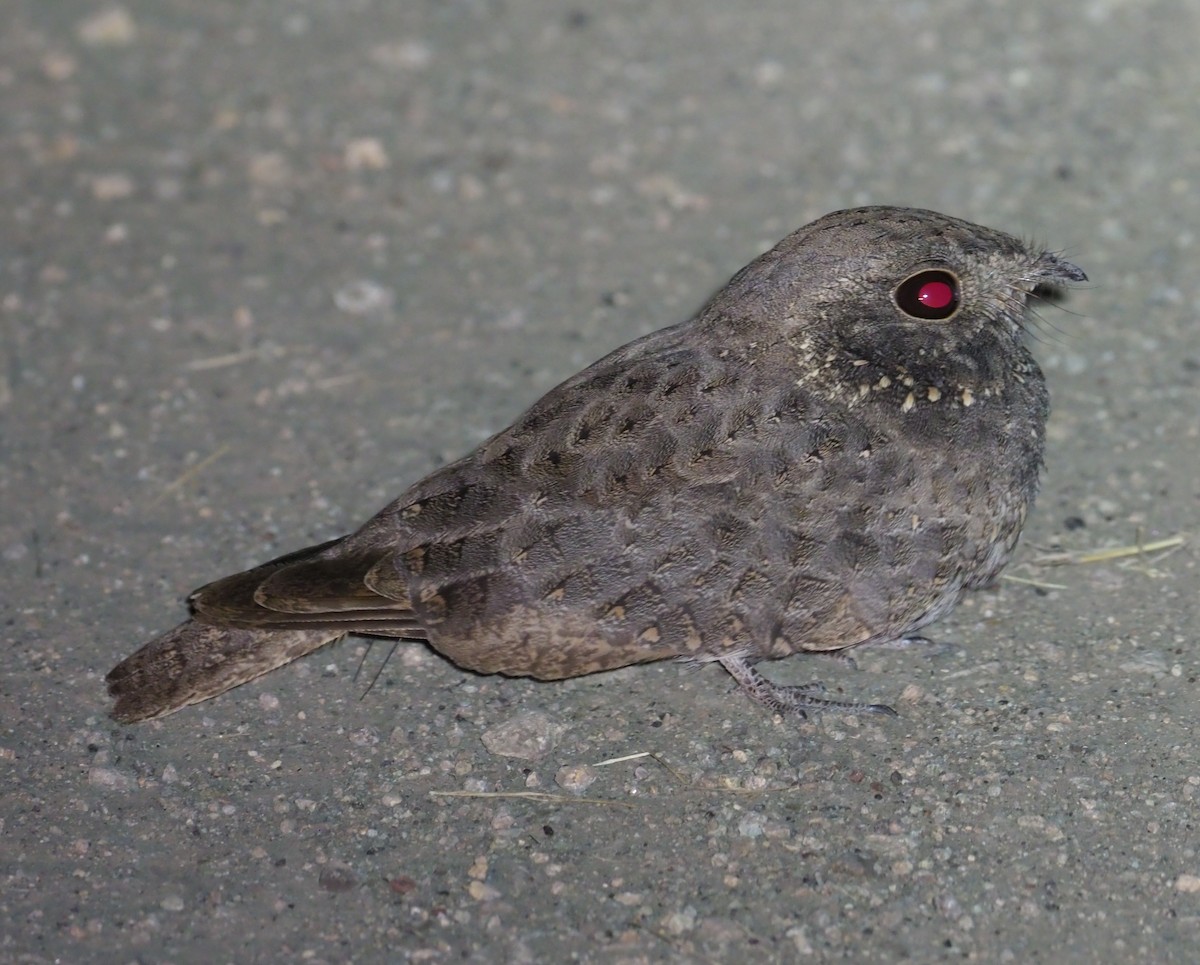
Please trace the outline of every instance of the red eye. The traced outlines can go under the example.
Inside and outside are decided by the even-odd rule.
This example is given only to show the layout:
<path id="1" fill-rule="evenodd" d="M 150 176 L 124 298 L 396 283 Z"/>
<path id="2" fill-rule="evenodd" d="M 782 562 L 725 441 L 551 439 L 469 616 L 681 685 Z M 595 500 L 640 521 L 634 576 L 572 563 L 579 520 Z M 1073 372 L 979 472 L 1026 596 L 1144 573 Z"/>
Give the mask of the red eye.
<path id="1" fill-rule="evenodd" d="M 913 318 L 924 320 L 946 320 L 957 311 L 959 304 L 958 278 L 946 270 L 930 269 L 920 271 L 908 277 L 894 291 L 894 301 L 901 311 Z"/>

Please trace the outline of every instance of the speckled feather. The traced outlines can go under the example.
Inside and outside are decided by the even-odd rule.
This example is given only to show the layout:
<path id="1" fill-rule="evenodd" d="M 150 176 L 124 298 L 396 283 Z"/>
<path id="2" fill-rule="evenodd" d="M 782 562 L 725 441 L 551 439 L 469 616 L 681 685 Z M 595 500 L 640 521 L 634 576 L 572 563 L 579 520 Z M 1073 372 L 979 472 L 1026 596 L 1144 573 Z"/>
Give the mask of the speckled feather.
<path id="1" fill-rule="evenodd" d="M 107 676 L 118 721 L 152 719 L 222 692 L 353 631 L 423 641 L 467 670 L 555 679 L 672 657 L 722 661 L 748 693 L 780 711 L 826 706 L 808 689 L 771 686 L 752 667 L 760 660 L 902 640 L 954 607 L 964 591 L 991 582 L 1010 557 L 1037 487 L 1049 401 L 1041 371 L 1023 343 L 1023 323 L 1033 289 L 1085 278 L 1073 265 L 1004 234 L 924 210 L 875 207 L 836 212 L 801 229 L 743 269 L 691 320 L 631 342 L 550 391 L 511 426 L 467 456 L 417 483 L 355 533 L 213 583 L 192 594 L 193 618 L 144 646 Z M 950 271 L 958 284 L 959 309 L 946 320 L 913 319 L 896 304 L 896 287 L 914 271 Z M 886 710 L 878 705 L 832 704 L 839 709 Z"/>

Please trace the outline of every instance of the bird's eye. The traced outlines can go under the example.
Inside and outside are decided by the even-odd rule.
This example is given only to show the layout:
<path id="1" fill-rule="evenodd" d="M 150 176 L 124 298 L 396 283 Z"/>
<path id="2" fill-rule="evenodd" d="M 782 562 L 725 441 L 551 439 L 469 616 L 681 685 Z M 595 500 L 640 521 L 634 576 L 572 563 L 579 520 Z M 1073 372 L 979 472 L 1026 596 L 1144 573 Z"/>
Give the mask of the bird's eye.
<path id="1" fill-rule="evenodd" d="M 915 319 L 937 321 L 946 320 L 955 314 L 959 306 L 959 283 L 957 277 L 949 271 L 938 269 L 925 269 L 912 274 L 898 285 L 894 291 L 893 296 L 896 305 L 905 314 Z"/>

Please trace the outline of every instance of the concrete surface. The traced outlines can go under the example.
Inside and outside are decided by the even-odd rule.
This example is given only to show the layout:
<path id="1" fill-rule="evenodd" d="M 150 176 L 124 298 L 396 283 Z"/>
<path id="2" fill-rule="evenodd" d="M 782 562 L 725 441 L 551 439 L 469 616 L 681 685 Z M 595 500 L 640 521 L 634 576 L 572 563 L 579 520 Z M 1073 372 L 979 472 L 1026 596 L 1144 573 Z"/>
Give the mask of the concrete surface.
<path id="1" fill-rule="evenodd" d="M 1200 197 L 1200 7 L 1163 0 L 851 3 L 490 0 L 6 1 L 0 35 L 0 552 L 4 566 L 0 755 L 0 960 L 17 962 L 496 961 L 1196 961 L 1199 932 L 1196 550 L 1048 569 L 1039 558 L 1200 533 L 1200 275 L 1196 268 Z M 975 597 L 935 629 L 949 653 L 865 655 L 859 671 L 794 659 L 771 672 L 896 704 L 900 719 L 780 721 L 733 692 L 725 674 L 665 663 L 554 685 L 469 676 L 416 646 L 398 651 L 366 698 L 360 696 L 385 655 L 354 640 L 161 723 L 125 728 L 107 719 L 102 674 L 145 639 L 179 620 L 186 591 L 220 574 L 352 528 L 408 483 L 500 428 L 543 390 L 622 341 L 684 317 L 758 250 L 823 211 L 869 201 L 924 205 L 1061 246 L 1094 281 L 1042 315 L 1039 350 L 1056 400 L 1044 493 L 1012 574 L 1063 588 L 1011 582 Z M 507 724 L 546 743 L 530 758 L 496 753 Z M 549 796 L 447 797 L 459 791 Z"/>

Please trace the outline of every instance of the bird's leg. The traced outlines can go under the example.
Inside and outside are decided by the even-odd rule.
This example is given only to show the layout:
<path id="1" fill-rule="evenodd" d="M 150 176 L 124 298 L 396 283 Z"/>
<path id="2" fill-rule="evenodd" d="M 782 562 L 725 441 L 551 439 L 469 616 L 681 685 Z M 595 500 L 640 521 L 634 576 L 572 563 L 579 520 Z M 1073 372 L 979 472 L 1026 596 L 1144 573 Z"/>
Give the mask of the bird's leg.
<path id="1" fill-rule="evenodd" d="M 848 701 L 833 700 L 820 696 L 826 689 L 819 682 L 802 686 L 786 686 L 773 683 L 756 671 L 750 662 L 739 656 L 720 657 L 719 661 L 748 695 L 781 715 L 795 714 L 807 718 L 807 711 L 826 711 L 856 714 L 869 713 L 896 716 L 896 711 L 887 705 Z"/>

